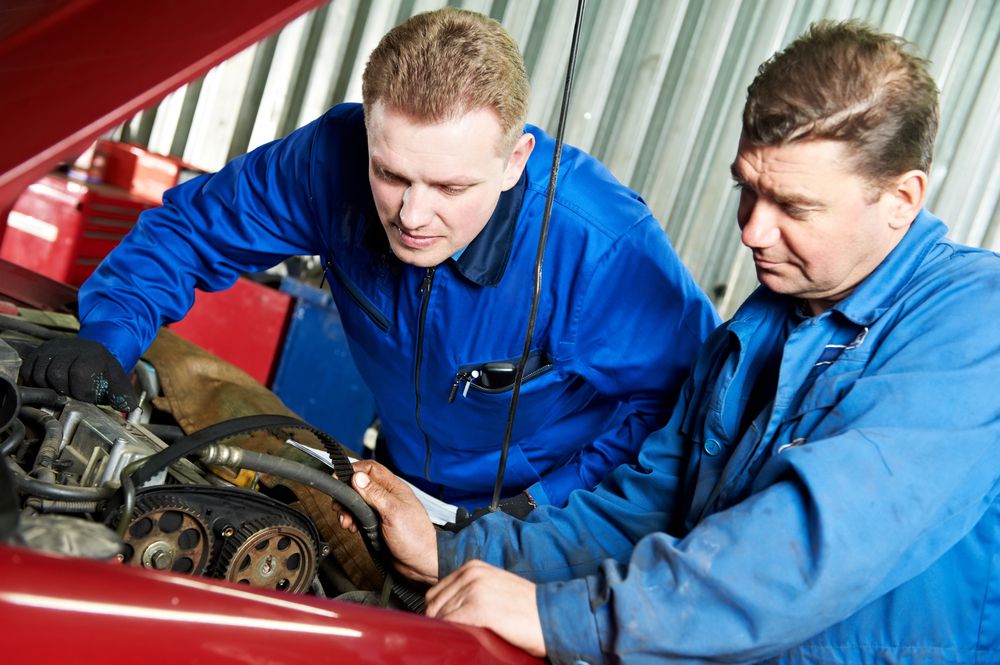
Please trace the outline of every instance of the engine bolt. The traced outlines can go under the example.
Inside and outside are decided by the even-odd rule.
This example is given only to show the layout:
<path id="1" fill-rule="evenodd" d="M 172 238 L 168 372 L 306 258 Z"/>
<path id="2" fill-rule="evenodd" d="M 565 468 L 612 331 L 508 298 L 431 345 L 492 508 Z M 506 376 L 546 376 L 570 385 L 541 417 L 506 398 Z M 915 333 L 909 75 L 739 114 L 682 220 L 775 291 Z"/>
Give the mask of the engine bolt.
<path id="1" fill-rule="evenodd" d="M 226 538 L 229 538 L 233 536 L 235 532 L 234 528 L 231 526 L 225 526 L 221 531 L 221 535 Z"/>
<path id="2" fill-rule="evenodd" d="M 165 552 L 155 552 L 151 558 L 152 567 L 159 570 L 165 570 L 171 563 L 171 557 Z"/>

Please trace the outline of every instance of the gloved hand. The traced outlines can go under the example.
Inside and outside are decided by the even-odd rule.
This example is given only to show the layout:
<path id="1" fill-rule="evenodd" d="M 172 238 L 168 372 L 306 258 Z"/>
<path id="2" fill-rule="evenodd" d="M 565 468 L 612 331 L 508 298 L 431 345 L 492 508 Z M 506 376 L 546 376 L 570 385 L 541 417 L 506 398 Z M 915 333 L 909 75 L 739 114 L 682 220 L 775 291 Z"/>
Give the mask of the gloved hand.
<path id="1" fill-rule="evenodd" d="M 34 350 L 24 355 L 21 370 L 22 380 L 27 384 L 54 389 L 58 393 L 84 401 L 109 405 L 120 411 L 130 411 L 139 405 L 134 390 L 123 368 L 116 358 L 100 342 L 75 337 L 59 337 L 45 341 Z"/>
<path id="2" fill-rule="evenodd" d="M 526 490 L 519 494 L 500 501 L 497 506 L 501 511 L 519 519 L 526 517 L 537 505 Z M 485 506 L 474 511 L 470 516 L 467 510 L 460 508 L 455 522 L 441 526 L 442 529 L 455 532 L 459 531 L 483 516 L 490 513 L 489 506 Z"/>

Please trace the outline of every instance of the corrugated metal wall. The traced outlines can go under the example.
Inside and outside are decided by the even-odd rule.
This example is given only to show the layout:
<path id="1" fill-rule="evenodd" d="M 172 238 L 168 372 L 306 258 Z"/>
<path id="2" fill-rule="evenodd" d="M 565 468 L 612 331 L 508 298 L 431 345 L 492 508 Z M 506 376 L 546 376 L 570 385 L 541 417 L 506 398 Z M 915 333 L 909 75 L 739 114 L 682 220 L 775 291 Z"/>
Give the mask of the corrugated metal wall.
<path id="1" fill-rule="evenodd" d="M 755 285 L 752 266 L 735 230 L 736 197 L 727 175 L 738 138 L 744 93 L 759 64 L 816 19 L 857 17 L 912 40 L 931 60 L 934 74 L 942 90 L 942 118 L 928 207 L 948 221 L 955 240 L 1000 250 L 1000 2 L 990 0 L 588 0 L 567 140 L 599 157 L 624 182 L 642 193 L 664 226 L 686 264 L 727 316 Z M 200 80 L 175 93 L 127 125 L 128 138 L 214 171 L 230 158 L 306 123 L 335 102 L 360 100 L 360 74 L 368 54 L 385 31 L 413 14 L 449 4 L 483 12 L 501 21 L 521 44 L 533 86 L 529 121 L 554 131 L 576 3 L 570 0 L 335 0 L 219 66 Z"/>

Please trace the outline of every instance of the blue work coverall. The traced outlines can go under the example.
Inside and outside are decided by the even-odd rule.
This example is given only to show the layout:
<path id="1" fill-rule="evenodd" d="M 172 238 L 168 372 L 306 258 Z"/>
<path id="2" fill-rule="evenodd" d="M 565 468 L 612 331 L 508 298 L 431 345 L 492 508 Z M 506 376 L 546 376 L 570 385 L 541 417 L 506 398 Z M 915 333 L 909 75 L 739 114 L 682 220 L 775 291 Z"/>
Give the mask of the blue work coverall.
<path id="1" fill-rule="evenodd" d="M 330 286 L 358 369 L 374 396 L 387 443 L 379 456 L 390 468 L 435 496 L 471 509 L 490 502 L 510 400 L 509 370 L 521 355 L 533 291 L 534 263 L 555 141 L 533 126 L 536 145 L 520 182 L 502 195 L 487 226 L 460 255 L 431 270 L 404 264 L 393 256 L 375 210 L 368 179 L 368 155 L 362 106 L 344 103 L 295 133 L 234 160 L 217 174 L 200 177 L 167 192 L 162 207 L 148 212 L 80 290 L 81 336 L 104 343 L 126 368 L 132 366 L 163 323 L 181 319 L 191 306 L 195 287 L 210 291 L 228 288 L 241 272 L 262 270 L 296 254 L 319 254 L 327 261 Z M 504 497 L 528 488 L 537 503 L 563 504 L 573 489 L 594 487 L 615 465 L 634 460 L 641 441 L 665 423 L 701 342 L 718 322 L 714 310 L 679 260 L 647 206 L 593 158 L 569 146 L 564 151 L 544 263 L 544 279 L 530 362 L 521 394 L 504 483 Z"/>
<path id="2" fill-rule="evenodd" d="M 793 300 L 760 287 L 706 342 L 668 425 L 645 441 L 636 466 L 621 466 L 592 493 L 573 493 L 566 508 L 537 510 L 522 523 L 491 515 L 458 534 L 439 534 L 440 575 L 475 557 L 539 581 L 537 600 L 548 654 L 554 662 L 815 663 L 998 663 L 1000 654 L 1000 256 L 951 243 L 941 222 L 923 210 L 899 245 L 850 296 L 825 313 L 810 318 L 798 314 Z M 780 364 L 774 401 L 754 419 L 743 413 L 763 360 L 777 357 Z"/>

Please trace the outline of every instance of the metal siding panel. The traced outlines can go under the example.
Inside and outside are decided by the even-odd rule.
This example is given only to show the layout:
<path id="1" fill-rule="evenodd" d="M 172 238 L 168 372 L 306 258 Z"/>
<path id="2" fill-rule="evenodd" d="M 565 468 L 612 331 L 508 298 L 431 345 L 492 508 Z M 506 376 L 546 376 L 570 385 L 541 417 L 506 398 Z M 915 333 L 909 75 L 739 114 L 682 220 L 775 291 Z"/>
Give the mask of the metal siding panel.
<path id="1" fill-rule="evenodd" d="M 942 91 L 942 120 L 928 206 L 949 223 L 957 240 L 997 248 L 1000 236 L 1000 3 L 990 0 L 772 0 L 589 0 L 567 135 L 568 142 L 592 151 L 623 181 L 644 196 L 696 277 L 727 316 L 757 284 L 734 225 L 736 198 L 729 185 L 728 169 L 738 140 L 743 94 L 761 62 L 816 19 L 857 17 L 912 40 L 929 59 Z M 386 29 L 413 14 L 449 4 L 490 13 L 499 18 L 521 45 L 533 86 L 528 120 L 554 132 L 576 0 L 334 0 L 315 21 L 310 44 L 299 45 L 299 57 L 315 52 L 314 63 L 296 62 L 297 75 L 267 78 L 276 100 L 290 94 L 290 104 L 278 104 L 286 122 L 260 123 L 259 115 L 235 117 L 248 83 L 249 63 L 221 66 L 205 80 L 193 119 L 177 113 L 174 101 L 148 111 L 130 124 L 142 139 L 152 134 L 158 147 L 178 136 L 187 160 L 206 168 L 218 168 L 233 137 L 248 134 L 246 122 L 257 123 L 253 142 L 268 140 L 289 129 L 295 114 L 301 126 L 339 100 L 360 100 L 360 75 L 368 55 Z M 177 117 L 178 128 L 163 126 Z"/>

